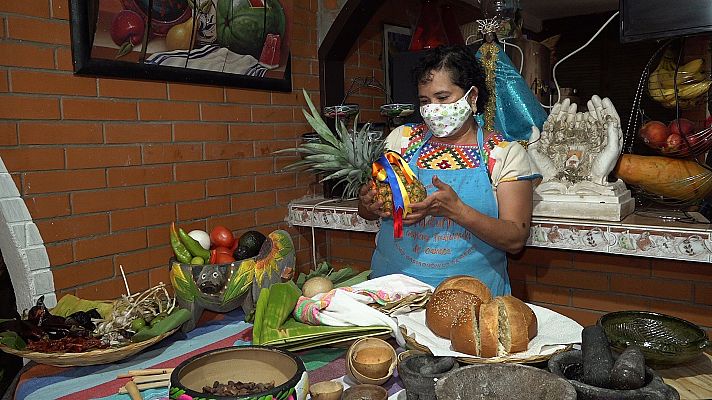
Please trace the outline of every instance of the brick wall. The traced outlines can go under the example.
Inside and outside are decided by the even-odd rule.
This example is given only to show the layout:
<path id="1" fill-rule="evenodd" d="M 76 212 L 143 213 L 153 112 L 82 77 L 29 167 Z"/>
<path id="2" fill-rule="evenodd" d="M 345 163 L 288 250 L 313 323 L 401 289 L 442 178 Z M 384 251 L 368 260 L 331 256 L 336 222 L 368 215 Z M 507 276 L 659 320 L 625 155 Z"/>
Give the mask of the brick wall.
<path id="1" fill-rule="evenodd" d="M 271 156 L 274 150 L 294 146 L 300 134 L 309 130 L 301 113 L 301 88 L 307 88 L 318 103 L 318 76 L 316 32 L 317 0 L 293 0 L 292 77 L 294 92 L 286 93 L 152 81 L 139 81 L 73 76 L 72 69 L 67 0 L 1 1 L 0 6 L 0 153 L 46 244 L 58 295 L 69 292 L 85 298 L 114 298 L 123 291 L 118 266 L 123 265 L 133 292 L 168 279 L 168 224 L 174 220 L 189 229 L 208 229 L 221 223 L 239 234 L 253 227 L 265 233 L 284 225 L 287 202 L 305 194 L 313 177 L 280 170 L 294 158 Z M 291 229 L 296 245 L 309 247 L 298 230 Z M 300 251 L 300 261 L 306 260 L 304 251 Z"/>

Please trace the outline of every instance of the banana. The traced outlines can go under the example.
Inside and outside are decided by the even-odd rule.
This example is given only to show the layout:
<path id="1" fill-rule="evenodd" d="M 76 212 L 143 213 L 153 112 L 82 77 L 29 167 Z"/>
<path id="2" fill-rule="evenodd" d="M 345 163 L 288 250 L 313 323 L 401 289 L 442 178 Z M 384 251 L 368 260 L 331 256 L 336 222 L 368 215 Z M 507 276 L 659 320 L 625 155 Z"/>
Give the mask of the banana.
<path id="1" fill-rule="evenodd" d="M 707 75 L 701 71 L 704 63 L 703 59 L 699 58 L 693 60 L 679 67 L 676 76 L 672 50 L 668 49 L 661 58 L 660 62 L 654 71 L 650 75 L 648 83 L 648 92 L 653 99 L 667 107 L 675 107 L 676 102 L 674 89 L 676 82 L 678 91 L 678 98 L 682 105 L 682 100 L 690 100 L 700 96 L 708 91 L 712 82 L 708 79 Z"/>
<path id="2" fill-rule="evenodd" d="M 688 73 L 693 74 L 701 71 L 704 61 L 702 58 L 698 58 L 691 61 L 678 68 L 678 73 L 682 72 L 683 73 Z M 674 73 L 674 68 L 673 66 L 672 70 Z"/>
<path id="3" fill-rule="evenodd" d="M 704 81 L 691 84 L 686 84 L 678 88 L 678 97 L 685 99 L 694 99 L 707 93 L 712 83 L 709 79 Z"/>
<path id="4" fill-rule="evenodd" d="M 676 102 L 674 98 L 672 100 L 661 102 L 661 105 L 666 108 L 675 109 L 679 102 L 680 109 L 689 109 L 693 107 L 697 106 L 704 100 L 700 97 L 692 99 L 680 99 Z"/>

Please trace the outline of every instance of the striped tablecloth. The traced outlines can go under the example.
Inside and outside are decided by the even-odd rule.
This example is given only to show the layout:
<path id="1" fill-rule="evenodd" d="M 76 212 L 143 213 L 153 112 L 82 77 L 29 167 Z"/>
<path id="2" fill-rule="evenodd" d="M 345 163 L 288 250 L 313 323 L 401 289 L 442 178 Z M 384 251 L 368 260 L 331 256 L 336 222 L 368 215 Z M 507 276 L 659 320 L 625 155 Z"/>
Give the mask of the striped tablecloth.
<path id="1" fill-rule="evenodd" d="M 94 366 L 61 368 L 31 362 L 21 372 L 15 393 L 15 399 L 20 400 L 79 399 L 126 400 L 130 399 L 128 395 L 118 395 L 118 391 L 129 379 L 117 379 L 117 375 L 136 369 L 161 368 L 169 368 L 174 367 L 191 356 L 210 350 L 229 346 L 250 344 L 252 336 L 252 325 L 243 321 L 245 315 L 240 308 L 230 313 L 218 314 L 206 311 L 197 328 L 187 334 L 177 333 L 137 355 L 118 363 Z M 297 353 L 305 363 L 311 383 L 343 377 L 345 373 L 344 348 L 319 348 Z M 154 400 L 167 398 L 167 389 L 152 389 L 141 392 L 145 400 Z M 399 379 L 395 376 L 384 385 L 392 395 L 401 390 Z"/>

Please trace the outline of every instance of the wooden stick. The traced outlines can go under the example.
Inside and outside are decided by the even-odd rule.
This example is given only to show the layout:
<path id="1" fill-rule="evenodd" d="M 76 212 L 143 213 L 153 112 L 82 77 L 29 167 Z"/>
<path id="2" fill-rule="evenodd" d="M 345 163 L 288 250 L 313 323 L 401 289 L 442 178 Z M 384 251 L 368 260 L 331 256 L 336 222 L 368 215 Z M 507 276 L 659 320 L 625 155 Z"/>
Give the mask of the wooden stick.
<path id="1" fill-rule="evenodd" d="M 117 378 L 128 378 L 136 376 L 154 375 L 159 374 L 169 374 L 173 372 L 174 368 L 168 368 L 164 369 L 153 369 L 133 370 L 129 370 L 127 373 L 118 375 Z"/>
<path id="2" fill-rule="evenodd" d="M 155 382 L 140 384 L 136 385 L 134 382 L 134 385 L 140 390 L 142 390 L 154 388 L 167 388 L 169 385 L 169 381 L 163 381 L 159 382 Z M 127 394 L 128 392 L 126 388 L 127 387 L 121 387 L 118 392 L 120 394 Z"/>
<path id="3" fill-rule="evenodd" d="M 130 381 L 126 383 L 122 389 L 125 389 L 126 393 L 128 393 L 130 396 L 132 400 L 143 400 L 143 398 L 137 386 L 133 381 Z M 121 391 L 118 392 L 121 393 Z"/>
<path id="4" fill-rule="evenodd" d="M 133 377 L 133 381 L 137 384 L 152 382 L 161 381 L 169 381 L 170 379 L 170 374 L 160 374 L 158 375 L 153 375 L 137 376 Z"/>

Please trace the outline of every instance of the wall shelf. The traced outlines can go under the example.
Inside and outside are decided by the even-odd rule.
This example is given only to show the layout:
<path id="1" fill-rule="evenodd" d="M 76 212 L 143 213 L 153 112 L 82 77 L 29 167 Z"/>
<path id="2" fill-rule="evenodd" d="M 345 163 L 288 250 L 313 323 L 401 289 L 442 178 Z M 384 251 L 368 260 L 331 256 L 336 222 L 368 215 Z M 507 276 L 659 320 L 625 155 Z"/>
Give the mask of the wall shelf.
<path id="1" fill-rule="evenodd" d="M 708 224 L 675 222 L 633 214 L 618 222 L 607 222 L 583 220 L 533 217 L 531 233 L 526 246 L 534 247 L 596 252 L 621 255 L 658 258 L 705 263 L 712 263 L 712 225 Z M 357 200 L 325 199 L 321 197 L 306 197 L 290 202 L 287 222 L 291 225 L 330 229 L 369 232 L 377 232 L 380 225 L 378 221 L 366 221 L 357 215 Z"/>

